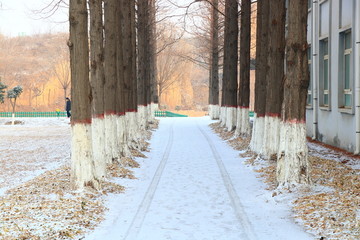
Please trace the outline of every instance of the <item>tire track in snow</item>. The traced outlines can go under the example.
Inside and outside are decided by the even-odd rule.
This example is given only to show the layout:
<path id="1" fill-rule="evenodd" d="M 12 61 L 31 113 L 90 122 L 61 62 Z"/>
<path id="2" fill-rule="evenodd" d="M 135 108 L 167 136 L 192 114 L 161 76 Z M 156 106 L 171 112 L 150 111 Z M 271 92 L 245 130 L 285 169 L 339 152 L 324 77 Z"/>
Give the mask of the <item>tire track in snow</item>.
<path id="1" fill-rule="evenodd" d="M 160 163 L 156 171 L 144 197 L 125 235 L 124 240 L 135 240 L 138 234 L 141 229 L 143 223 L 153 199 L 165 167 L 173 144 L 173 122 L 169 130 L 169 138 L 164 154 Z"/>
<path id="2" fill-rule="evenodd" d="M 256 240 L 257 238 L 244 210 L 244 208 L 237 194 L 230 177 L 217 150 L 209 136 L 206 133 L 198 124 L 197 126 L 203 135 L 206 139 L 211 149 L 213 155 L 216 161 L 222 177 L 225 186 L 231 200 L 231 203 L 237 218 L 244 231 L 242 238 L 242 240 Z"/>

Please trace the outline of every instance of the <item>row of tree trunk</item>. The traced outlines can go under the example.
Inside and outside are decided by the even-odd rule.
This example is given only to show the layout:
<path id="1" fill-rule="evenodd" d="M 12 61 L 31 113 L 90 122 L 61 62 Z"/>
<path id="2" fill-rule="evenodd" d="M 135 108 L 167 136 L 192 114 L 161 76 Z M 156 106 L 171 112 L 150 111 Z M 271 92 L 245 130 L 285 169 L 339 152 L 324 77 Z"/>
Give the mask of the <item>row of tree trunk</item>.
<path id="1" fill-rule="evenodd" d="M 257 26 L 255 100 L 255 116 L 252 131 L 250 126 L 249 117 L 250 89 L 250 53 L 251 19 L 251 0 L 241 0 L 240 23 L 240 49 L 238 53 L 239 5 L 239 0 L 225 0 L 225 18 L 223 76 L 221 100 L 221 107 L 219 107 L 218 60 L 219 49 L 218 42 L 218 0 L 212 0 L 211 53 L 209 100 L 209 114 L 212 119 L 220 118 L 220 123 L 229 131 L 235 130 L 235 136 L 247 137 L 251 135 L 250 149 L 265 159 L 277 159 L 277 179 L 279 185 L 290 185 L 296 183 L 310 183 L 307 155 L 305 119 L 306 99 L 306 92 L 309 82 L 309 74 L 307 62 L 307 5 L 300 0 L 290 0 L 286 12 L 285 0 L 267 1 L 257 1 Z M 285 21 L 287 15 L 287 29 L 285 29 Z"/>
<path id="2" fill-rule="evenodd" d="M 80 189 L 86 186 L 90 186 L 97 189 L 101 188 L 101 183 L 106 176 L 106 165 L 125 157 L 131 157 L 130 148 L 141 148 L 142 131 L 146 131 L 149 122 L 153 120 L 155 107 L 157 103 L 156 72 L 155 11 L 155 5 L 154 0 L 138 1 L 136 14 L 135 0 L 70 0 L 69 5 L 70 37 L 68 44 L 70 51 L 72 111 L 71 123 L 72 131 L 71 156 L 72 164 L 71 181 L 74 188 Z"/>

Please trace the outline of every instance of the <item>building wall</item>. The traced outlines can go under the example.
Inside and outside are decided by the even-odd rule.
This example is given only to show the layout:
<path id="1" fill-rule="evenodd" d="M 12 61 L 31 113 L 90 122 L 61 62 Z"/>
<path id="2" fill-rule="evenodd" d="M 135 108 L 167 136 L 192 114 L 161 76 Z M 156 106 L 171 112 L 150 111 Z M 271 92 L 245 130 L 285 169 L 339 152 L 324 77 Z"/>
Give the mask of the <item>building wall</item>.
<path id="1" fill-rule="evenodd" d="M 312 3 L 309 9 L 308 26 L 308 40 L 311 45 L 311 58 L 308 63 L 317 67 L 317 69 L 311 68 L 312 81 L 309 91 L 308 97 L 312 98 L 307 110 L 307 132 L 308 136 L 313 137 L 323 142 L 346 150 L 351 152 L 355 151 L 356 139 L 355 94 L 355 81 L 360 81 L 355 74 L 355 67 L 360 68 L 360 66 L 355 66 L 355 45 L 355 33 L 357 28 L 360 28 L 360 23 L 356 23 L 355 18 L 355 14 L 360 14 L 355 11 L 356 4 L 360 4 L 360 0 L 322 0 L 317 3 Z M 345 70 L 349 62 L 350 70 Z M 314 9 L 316 16 L 311 13 Z M 351 41 L 351 48 L 348 47 Z M 316 114 L 317 119 L 313 117 Z M 313 124 L 317 121 L 317 125 Z"/>

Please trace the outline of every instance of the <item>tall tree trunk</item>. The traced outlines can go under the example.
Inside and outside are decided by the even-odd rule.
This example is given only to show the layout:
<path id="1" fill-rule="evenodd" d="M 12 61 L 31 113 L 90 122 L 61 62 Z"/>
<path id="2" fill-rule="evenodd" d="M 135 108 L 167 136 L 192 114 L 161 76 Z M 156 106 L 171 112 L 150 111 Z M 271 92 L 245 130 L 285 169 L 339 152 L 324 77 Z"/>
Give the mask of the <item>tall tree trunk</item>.
<path id="1" fill-rule="evenodd" d="M 223 86 L 224 102 L 223 106 L 226 110 L 225 125 L 228 130 L 229 131 L 233 130 L 236 124 L 237 95 L 237 85 L 238 49 L 238 0 L 225 0 L 225 15 L 224 52 Z"/>
<path id="2" fill-rule="evenodd" d="M 237 120 L 235 136 L 241 136 L 247 137 L 250 132 L 249 110 L 250 102 L 250 54 L 251 32 L 251 0 L 241 0 L 241 28 L 240 35 L 240 71 L 239 78 L 238 99 Z"/>
<path id="3" fill-rule="evenodd" d="M 148 41 L 149 39 L 149 29 L 148 0 L 147 0 L 137 2 L 138 14 L 137 18 L 138 20 L 137 28 L 138 26 L 138 90 L 138 104 L 139 124 L 140 130 L 144 130 L 147 128 L 148 110 L 148 106 L 150 98 L 149 94 L 150 84 L 149 59 Z"/>
<path id="4" fill-rule="evenodd" d="M 105 128 L 105 141 L 106 159 L 107 163 L 111 163 L 113 160 L 118 158 L 117 143 L 117 138 L 116 134 L 117 130 L 116 125 L 116 99 L 115 97 L 117 93 L 116 91 L 117 85 L 117 34 L 118 24 L 117 20 L 118 2 L 117 0 L 104 0 L 105 41 L 104 44 L 104 66 L 105 74 L 104 97 Z"/>
<path id="5" fill-rule="evenodd" d="M 133 81 L 132 80 L 133 87 L 132 89 L 133 93 L 132 106 L 135 110 L 136 114 L 138 110 L 138 105 L 137 86 L 138 80 L 137 69 L 138 71 L 137 62 L 137 44 L 136 25 L 136 1 L 134 0 L 130 0 L 131 14 L 131 21 L 132 41 L 132 55 L 133 53 L 132 62 L 132 67 Z"/>
<path id="6" fill-rule="evenodd" d="M 127 1 L 127 11 L 128 11 L 127 15 L 128 27 L 127 26 L 128 32 L 127 34 L 129 38 L 129 46 L 124 45 L 124 47 L 129 49 L 127 60 L 125 55 L 124 62 L 128 64 L 128 68 L 132 69 L 129 72 L 130 95 L 126 117 L 126 122 L 128 126 L 128 146 L 131 142 L 133 149 L 135 146 L 136 148 L 140 138 L 139 133 L 138 115 L 137 96 L 137 82 L 136 43 L 136 36 L 135 13 L 135 0 L 131 0 Z"/>
<path id="7" fill-rule="evenodd" d="M 149 46 L 150 62 L 149 60 L 150 68 L 151 94 L 151 118 L 154 119 L 155 115 L 155 111 L 158 110 L 159 106 L 158 86 L 157 81 L 157 54 L 156 33 L 156 9 L 155 0 L 149 0 L 149 20 L 150 24 L 149 31 Z"/>
<path id="8" fill-rule="evenodd" d="M 266 78 L 268 69 L 268 46 L 269 38 L 268 34 L 269 28 L 269 1 L 258 1 L 257 4 L 257 17 L 256 50 L 256 61 L 255 84 L 255 101 L 254 108 L 255 114 L 251 140 L 250 145 L 250 149 L 256 153 L 260 153 L 262 147 L 264 136 L 265 127 L 266 99 L 266 90 L 267 82 Z"/>
<path id="9" fill-rule="evenodd" d="M 106 163 L 104 158 L 105 154 L 105 132 L 104 109 L 104 88 L 105 80 L 104 65 L 103 58 L 104 60 L 103 35 L 103 17 L 102 0 L 89 0 L 90 22 L 90 81 L 92 89 L 93 102 L 92 107 L 92 132 L 93 154 L 95 166 L 95 176 L 99 179 L 104 179 L 106 172 Z"/>
<path id="10" fill-rule="evenodd" d="M 72 85 L 72 116 L 71 120 L 72 126 L 72 151 L 71 158 L 72 162 L 71 169 L 71 183 L 74 188 L 82 188 L 85 186 L 91 186 L 95 188 L 99 188 L 99 183 L 94 174 L 94 164 L 92 151 L 91 130 L 91 89 L 89 79 L 89 57 L 88 34 L 88 24 L 86 0 L 70 0 L 69 10 L 70 34 L 70 39 L 68 43 L 70 48 L 71 75 Z"/>
<path id="11" fill-rule="evenodd" d="M 132 102 L 132 69 L 133 71 L 132 62 L 132 46 L 131 33 L 132 35 L 131 26 L 131 15 L 130 2 L 127 0 L 122 0 L 118 3 L 119 5 L 118 21 L 117 52 L 117 94 L 117 121 L 118 147 L 121 157 L 128 157 L 131 155 L 128 146 L 128 142 L 129 122 L 126 122 L 126 113 L 130 111 L 135 111 L 129 106 Z"/>
<path id="12" fill-rule="evenodd" d="M 310 168 L 308 160 L 308 152 L 306 140 L 306 123 L 305 125 L 307 92 L 310 76 L 309 78 L 307 51 L 308 46 L 307 41 L 307 18 L 308 14 L 307 5 L 300 0 L 290 0 L 288 10 L 288 32 L 286 48 L 286 76 L 284 84 L 284 97 L 280 138 L 280 147 L 277 166 L 277 180 L 279 185 L 285 185 L 301 183 L 306 184 L 310 182 L 309 172 Z"/>
<path id="13" fill-rule="evenodd" d="M 283 96 L 284 65 L 285 35 L 285 17 L 286 13 L 285 4 L 285 0 L 273 0 L 269 7 L 269 54 L 268 61 L 269 69 L 267 73 L 267 82 L 266 105 L 265 127 L 264 138 L 261 153 L 264 158 L 276 158 L 279 146 L 280 123 L 281 107 Z"/>
<path id="14" fill-rule="evenodd" d="M 219 3 L 218 0 L 212 0 L 211 17 L 211 37 L 210 35 L 211 41 L 211 59 L 210 57 L 211 63 L 210 67 L 209 88 L 209 115 L 211 119 L 219 119 L 220 110 L 219 107 L 219 15 L 218 11 L 219 7 Z"/>

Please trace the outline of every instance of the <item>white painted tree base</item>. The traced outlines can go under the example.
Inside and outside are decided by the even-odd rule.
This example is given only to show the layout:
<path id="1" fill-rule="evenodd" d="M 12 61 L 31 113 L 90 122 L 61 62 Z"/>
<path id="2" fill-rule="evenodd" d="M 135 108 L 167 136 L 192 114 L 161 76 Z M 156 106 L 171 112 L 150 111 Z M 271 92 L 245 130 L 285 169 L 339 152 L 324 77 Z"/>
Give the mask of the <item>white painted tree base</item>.
<path id="1" fill-rule="evenodd" d="M 308 151 L 306 139 L 306 127 L 305 123 L 286 123 L 282 122 L 280 130 L 280 143 L 277 162 L 277 180 L 280 187 L 290 187 L 293 185 L 302 184 L 306 184 L 310 183 L 310 166 L 308 160 Z"/>
<path id="2" fill-rule="evenodd" d="M 220 115 L 220 106 L 218 105 L 209 105 L 209 115 L 210 119 L 215 120 L 219 119 Z"/>
<path id="3" fill-rule="evenodd" d="M 277 154 L 279 149 L 280 129 L 280 122 L 281 122 L 279 117 L 275 117 L 265 116 L 264 131 L 263 138 L 263 142 L 260 154 L 264 159 L 269 159 L 273 156 Z"/>
<path id="4" fill-rule="evenodd" d="M 151 119 L 149 120 L 154 121 L 155 117 L 155 111 L 158 111 L 159 107 L 158 103 L 151 103 L 150 105 Z"/>
<path id="5" fill-rule="evenodd" d="M 129 125 L 128 136 L 128 144 L 130 148 L 137 148 L 138 143 L 140 139 L 140 133 L 138 121 L 138 113 L 136 112 L 127 112 L 125 116 L 126 118 L 126 122 L 128 127 Z"/>
<path id="6" fill-rule="evenodd" d="M 83 124 L 79 123 L 72 126 L 71 155 L 71 183 L 73 188 L 76 189 L 82 190 L 85 186 L 89 186 L 99 190 L 100 186 L 99 181 L 95 178 L 94 171 L 94 166 L 92 148 L 92 143 L 91 124 Z"/>
<path id="7" fill-rule="evenodd" d="M 237 108 L 233 107 L 227 107 L 226 110 L 226 127 L 228 131 L 230 131 L 234 130 L 236 126 L 236 122 Z"/>
<path id="8" fill-rule="evenodd" d="M 148 116 L 147 107 L 145 106 L 140 106 L 139 104 L 138 109 L 138 122 L 139 130 L 142 131 L 146 130 L 147 126 L 147 122 Z"/>
<path id="9" fill-rule="evenodd" d="M 110 115 L 105 115 L 105 150 L 106 156 L 105 156 L 107 164 L 111 164 L 115 159 L 119 159 L 119 157 L 117 149 L 117 133 L 116 116 L 112 114 Z"/>
<path id="10" fill-rule="evenodd" d="M 131 153 L 128 144 L 128 127 L 126 124 L 125 114 L 121 116 L 117 116 L 116 118 L 117 130 L 117 137 L 118 141 L 117 142 L 117 149 L 119 158 L 117 159 L 120 159 L 120 157 L 131 157 Z"/>
<path id="11" fill-rule="evenodd" d="M 225 127 L 226 125 L 226 110 L 227 108 L 222 106 L 221 108 L 220 106 L 220 125 L 221 127 Z"/>
<path id="12" fill-rule="evenodd" d="M 249 109 L 247 108 L 242 108 L 238 107 L 237 110 L 236 128 L 235 133 L 235 137 L 239 137 L 240 136 L 244 137 L 248 137 L 250 133 L 250 124 L 249 113 Z"/>
<path id="13" fill-rule="evenodd" d="M 265 118 L 263 117 L 257 117 L 255 112 L 252 134 L 251 140 L 249 146 L 251 150 L 252 151 L 258 154 L 259 154 L 262 148 L 264 135 L 265 130 L 264 125 L 265 127 Z"/>
<path id="14" fill-rule="evenodd" d="M 94 166 L 95 164 L 94 170 L 94 174 L 96 179 L 103 180 L 106 178 L 106 161 L 104 157 L 106 155 L 105 152 L 105 120 L 102 118 L 94 118 L 93 117 L 91 126 L 92 128 L 92 146 L 93 152 Z"/>

